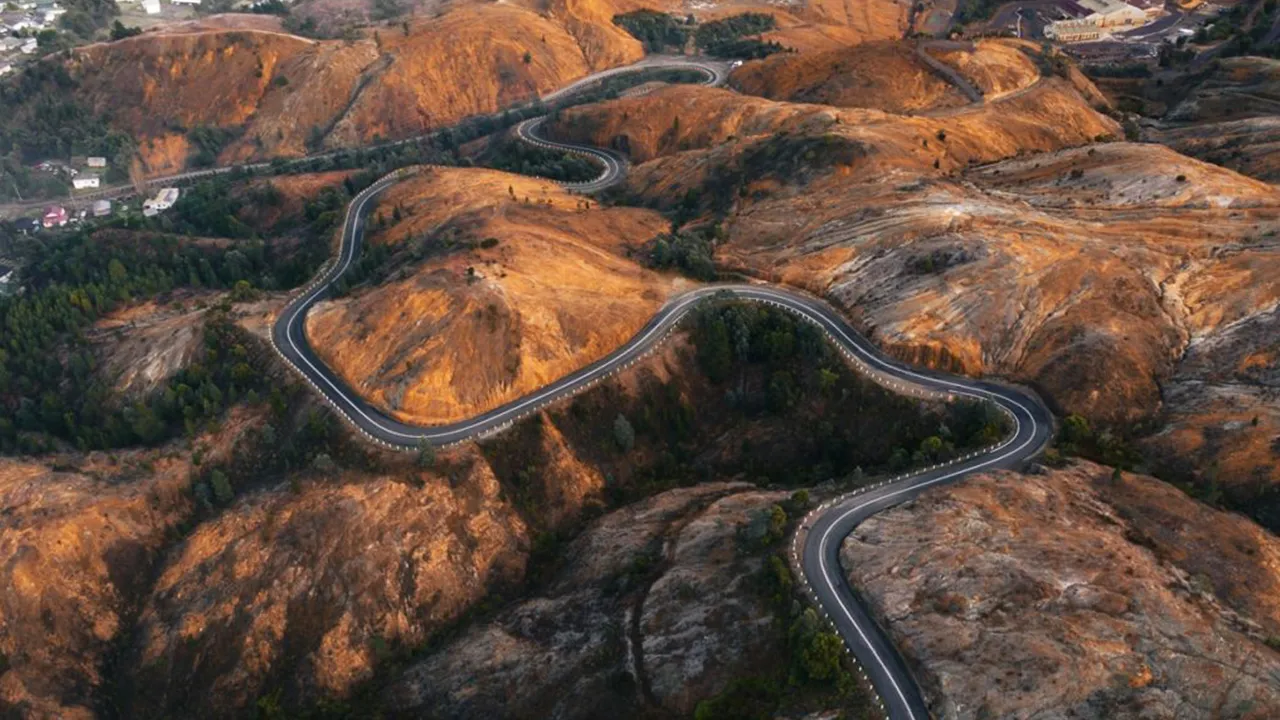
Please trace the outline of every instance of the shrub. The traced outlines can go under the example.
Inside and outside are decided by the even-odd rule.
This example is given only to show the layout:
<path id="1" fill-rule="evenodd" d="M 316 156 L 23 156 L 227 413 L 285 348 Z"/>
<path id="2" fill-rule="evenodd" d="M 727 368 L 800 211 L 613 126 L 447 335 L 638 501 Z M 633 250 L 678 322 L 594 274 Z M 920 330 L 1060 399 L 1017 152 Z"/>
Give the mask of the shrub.
<path id="1" fill-rule="evenodd" d="M 615 440 L 622 451 L 628 452 L 633 448 L 635 440 L 635 431 L 631 424 L 624 415 L 618 414 L 614 422 L 613 428 Z"/>

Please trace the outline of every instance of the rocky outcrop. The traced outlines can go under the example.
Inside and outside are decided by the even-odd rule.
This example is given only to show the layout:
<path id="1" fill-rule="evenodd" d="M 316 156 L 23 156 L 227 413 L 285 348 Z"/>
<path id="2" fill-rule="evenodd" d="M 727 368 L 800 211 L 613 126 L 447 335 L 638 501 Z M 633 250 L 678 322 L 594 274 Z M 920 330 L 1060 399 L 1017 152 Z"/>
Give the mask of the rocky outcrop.
<path id="1" fill-rule="evenodd" d="M 668 492 L 600 518 L 566 548 L 560 566 L 543 590 L 464 632 L 408 669 L 386 692 L 389 707 L 397 714 L 411 715 L 426 712 L 453 718 L 516 717 L 574 718 L 627 717 L 656 712 L 687 716 L 699 700 L 721 691 L 734 676 L 759 669 L 786 639 L 771 627 L 774 617 L 759 583 L 762 556 L 750 540 L 771 506 L 786 495 L 759 491 L 747 485 L 715 483 Z"/>
<path id="2" fill-rule="evenodd" d="M 34 459 L 0 459 L 0 596 L 0 716 L 94 718 L 104 685 L 110 682 L 108 663 L 127 635 L 156 566 L 173 537 L 194 513 L 188 479 L 193 467 L 188 456 L 168 449 Z M 219 463 L 252 426 L 252 414 L 240 409 L 232 412 L 217 435 L 195 438 L 207 450 L 206 460 Z"/>
<path id="3" fill-rule="evenodd" d="M 1127 475 L 1114 481 L 1108 468 L 1084 463 L 1034 476 L 1005 473 L 977 476 L 867 520 L 843 545 L 842 562 L 917 673 L 937 717 L 955 718 L 1060 716 L 1086 718 L 1208 717 L 1262 719 L 1280 714 L 1280 655 L 1262 642 L 1275 621 L 1274 609 L 1242 597 L 1276 584 L 1280 542 L 1242 518 L 1207 508 L 1149 477 Z"/>
<path id="4" fill-rule="evenodd" d="M 1236 57 L 1215 60 L 1202 74 L 1146 90 L 1146 94 L 1171 94 L 1167 100 L 1172 106 L 1160 121 L 1150 124 L 1142 130 L 1144 140 L 1165 144 L 1184 153 L 1272 183 L 1280 179 L 1280 61 L 1261 57 Z"/>
<path id="5" fill-rule="evenodd" d="M 141 615 L 129 660 L 131 688 L 125 701 L 131 715 L 141 717 L 174 716 L 233 717 L 267 694 L 291 705 L 308 704 L 325 697 L 342 697 L 371 676 L 376 663 L 405 647 L 415 647 L 497 585 L 522 578 L 528 540 L 523 520 L 501 497 L 500 487 L 485 463 L 474 462 L 451 478 L 428 475 L 410 478 L 344 476 L 341 481 L 296 482 L 296 489 L 255 494 L 197 529 L 169 555 Z"/>

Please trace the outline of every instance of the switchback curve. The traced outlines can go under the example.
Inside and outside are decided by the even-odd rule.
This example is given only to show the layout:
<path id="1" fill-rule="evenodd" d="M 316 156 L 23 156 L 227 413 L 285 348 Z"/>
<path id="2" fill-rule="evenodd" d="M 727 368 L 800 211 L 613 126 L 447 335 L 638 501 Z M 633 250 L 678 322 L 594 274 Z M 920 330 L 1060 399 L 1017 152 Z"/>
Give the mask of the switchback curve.
<path id="1" fill-rule="evenodd" d="M 418 170 L 411 168 L 394 172 L 358 194 L 348 206 L 337 259 L 283 309 L 271 330 L 274 348 L 334 409 L 370 440 L 391 448 L 412 449 L 422 445 L 447 446 L 496 434 L 548 405 L 589 388 L 653 351 L 699 303 L 712 298 L 730 298 L 767 303 L 785 309 L 818 326 L 857 370 L 896 392 L 945 401 L 967 398 L 991 402 L 1009 417 L 1014 433 L 996 445 L 945 464 L 904 475 L 825 502 L 804 519 L 792 545 L 793 559 L 809 592 L 842 638 L 879 696 L 887 715 L 895 720 L 925 720 L 930 714 L 920 691 L 899 654 L 849 584 L 838 559 L 841 542 L 863 519 L 913 498 L 930 487 L 956 481 L 975 471 L 1016 467 L 1039 452 L 1049 440 L 1053 416 L 1035 396 L 1019 388 L 915 368 L 885 356 L 826 302 L 795 290 L 763 283 L 713 284 L 673 296 L 635 336 L 607 356 L 521 398 L 462 421 L 440 426 L 416 426 L 396 420 L 364 401 L 310 349 L 303 326 L 308 309 L 325 296 L 358 257 L 370 204 L 384 189 Z M 536 144 L 572 152 L 584 152 L 618 161 L 617 157 L 599 149 L 558 143 L 534 135 L 540 124 L 526 123 L 517 128 L 517 136 Z M 602 176 L 588 184 L 593 191 L 621 180 L 625 165 L 612 168 L 607 162 Z"/>

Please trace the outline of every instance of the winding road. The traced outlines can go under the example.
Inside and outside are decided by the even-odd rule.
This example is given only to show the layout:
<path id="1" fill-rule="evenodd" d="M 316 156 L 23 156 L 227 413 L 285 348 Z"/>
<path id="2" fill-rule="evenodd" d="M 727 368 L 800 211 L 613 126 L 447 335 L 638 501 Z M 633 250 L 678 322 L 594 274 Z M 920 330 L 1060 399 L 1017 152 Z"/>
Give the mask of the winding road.
<path id="1" fill-rule="evenodd" d="M 391 174 L 359 193 L 348 206 L 337 259 L 284 308 L 272 329 L 272 344 L 285 360 L 352 425 L 372 441 L 392 448 L 413 449 L 422 445 L 447 446 L 492 435 L 559 400 L 588 389 L 654 350 L 690 311 L 709 298 L 728 298 L 761 302 L 780 307 L 820 327 L 848 361 L 869 378 L 897 392 L 937 400 L 975 399 L 994 403 L 1009 419 L 1014 432 L 996 445 L 941 465 L 900 476 L 824 502 L 803 520 L 792 544 L 793 560 L 808 591 L 841 636 L 879 696 L 887 715 L 895 720 L 925 720 L 931 716 L 922 695 L 899 653 L 856 595 L 839 563 L 841 541 L 864 519 L 913 498 L 930 487 L 956 481 L 975 471 L 1017 467 L 1040 451 L 1050 439 L 1053 416 L 1035 396 L 1015 387 L 915 368 L 884 356 L 871 342 L 856 332 L 836 309 L 820 299 L 789 288 L 762 283 L 712 284 L 672 297 L 635 336 L 607 356 L 521 398 L 471 418 L 447 425 L 424 427 L 402 423 L 368 404 L 314 354 L 304 330 L 306 313 L 331 290 L 359 255 L 370 207 L 380 192 L 418 170 L 406 169 Z M 519 124 L 516 136 L 533 144 L 596 157 L 604 165 L 599 178 L 569 187 L 580 192 L 596 192 L 623 179 L 627 161 L 609 150 L 554 142 L 541 136 L 542 118 Z M 725 74 L 714 66 L 706 68 L 709 83 L 722 83 Z"/>

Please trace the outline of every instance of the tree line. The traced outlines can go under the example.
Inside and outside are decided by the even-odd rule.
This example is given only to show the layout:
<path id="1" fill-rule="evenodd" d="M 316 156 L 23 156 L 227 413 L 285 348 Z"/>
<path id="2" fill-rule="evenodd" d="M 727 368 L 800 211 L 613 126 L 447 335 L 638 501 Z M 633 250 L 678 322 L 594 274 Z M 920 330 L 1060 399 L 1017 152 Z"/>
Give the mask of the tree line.
<path id="1" fill-rule="evenodd" d="M 206 344 L 199 360 L 178 373 L 161 392 L 144 401 L 123 405 L 102 374 L 100 364 L 84 333 L 94 321 L 124 305 L 184 287 L 231 289 L 241 298 L 253 287 L 289 287 L 306 275 L 287 255 L 255 238 L 223 247 L 193 243 L 169 234 L 80 231 L 47 242 L 18 245 L 28 258 L 23 271 L 26 293 L 0 298 L 0 445 L 5 452 L 37 452 L 48 448 L 43 436 L 59 438 L 87 450 L 157 442 L 178 431 L 194 432 L 202 422 L 216 416 L 231 402 L 251 391 L 262 393 L 261 372 L 249 361 L 252 345 L 219 312 L 211 312 L 205 328 Z"/>

